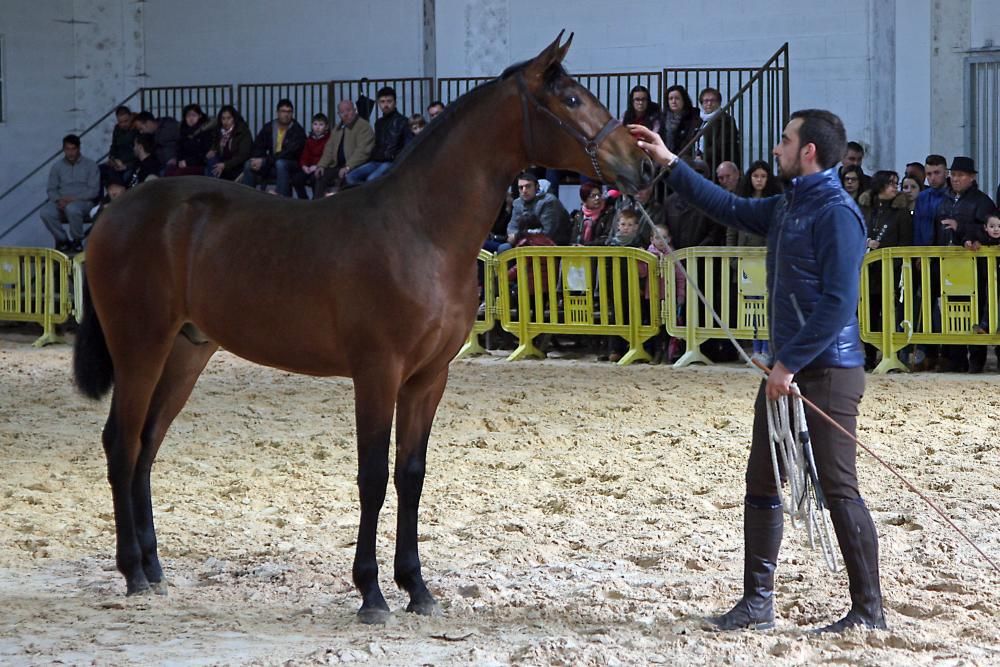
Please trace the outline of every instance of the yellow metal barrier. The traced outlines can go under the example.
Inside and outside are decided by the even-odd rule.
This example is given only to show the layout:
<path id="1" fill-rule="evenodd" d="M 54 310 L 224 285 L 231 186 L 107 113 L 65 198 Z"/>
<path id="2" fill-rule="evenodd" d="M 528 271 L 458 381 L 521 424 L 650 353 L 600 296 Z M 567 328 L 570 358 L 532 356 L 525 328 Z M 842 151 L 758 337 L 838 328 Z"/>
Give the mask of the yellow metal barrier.
<path id="1" fill-rule="evenodd" d="M 708 364 L 712 362 L 700 352 L 699 346 L 706 341 L 725 337 L 723 330 L 714 319 L 711 311 L 696 295 L 695 281 L 709 302 L 737 339 L 768 339 L 765 268 L 766 248 L 740 247 L 692 247 L 680 250 L 660 259 L 660 272 L 668 278 L 663 310 L 666 328 L 669 335 L 685 340 L 686 350 L 673 366 L 679 368 L 698 362 Z M 691 279 L 687 283 L 682 313 L 676 296 L 674 260 L 681 262 Z"/>
<path id="2" fill-rule="evenodd" d="M 2 247 L 0 251 L 0 320 L 38 323 L 43 329 L 43 335 L 32 344 L 37 347 L 65 341 L 56 334 L 55 327 L 67 320 L 71 312 L 71 296 L 69 284 L 70 261 L 65 255 L 52 249 L 40 248 Z"/>
<path id="3" fill-rule="evenodd" d="M 466 342 L 455 357 L 456 360 L 474 354 L 483 354 L 487 352 L 479 342 L 479 336 L 493 329 L 496 323 L 496 299 L 497 281 L 494 255 L 484 250 L 480 250 L 478 260 L 482 264 L 483 298 L 476 320 Z"/>
<path id="4" fill-rule="evenodd" d="M 498 285 L 497 313 L 501 326 L 519 339 L 519 345 L 507 360 L 516 360 L 528 356 L 545 357 L 533 344 L 534 337 L 544 334 L 571 334 L 620 336 L 629 342 L 629 350 L 618 363 L 622 365 L 650 358 L 641 344 L 656 334 L 661 323 L 660 310 L 661 303 L 658 258 L 644 250 L 618 247 L 558 247 L 518 247 L 497 256 L 495 266 Z M 646 266 L 650 295 L 648 313 L 644 319 L 643 294 L 640 288 L 640 263 Z M 509 272 L 513 267 L 516 276 L 512 282 Z"/>
<path id="5" fill-rule="evenodd" d="M 1000 345 L 998 321 L 998 267 L 1000 248 L 983 249 L 974 253 L 962 248 L 932 247 L 892 247 L 870 252 L 865 258 L 861 277 L 859 315 L 862 340 L 877 347 L 882 353 L 882 360 L 873 372 L 880 373 L 907 369 L 897 358 L 897 353 L 909 344 L 952 345 Z M 873 273 L 881 276 L 881 293 L 873 303 L 871 279 Z M 875 306 L 882 310 L 882 327 L 876 327 L 870 317 Z M 982 334 L 975 331 L 980 324 L 985 324 Z"/>

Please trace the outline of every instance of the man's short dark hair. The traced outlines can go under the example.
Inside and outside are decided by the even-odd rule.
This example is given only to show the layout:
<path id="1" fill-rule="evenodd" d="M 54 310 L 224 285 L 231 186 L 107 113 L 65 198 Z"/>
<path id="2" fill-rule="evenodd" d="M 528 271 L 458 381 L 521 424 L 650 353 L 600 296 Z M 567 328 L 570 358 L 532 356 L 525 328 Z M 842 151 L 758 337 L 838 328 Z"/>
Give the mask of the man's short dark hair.
<path id="1" fill-rule="evenodd" d="M 384 97 L 390 97 L 396 100 L 396 92 L 393 87 L 388 86 L 384 86 L 379 89 L 376 95 L 376 99 Z"/>
<path id="2" fill-rule="evenodd" d="M 135 143 L 141 146 L 147 154 L 152 154 L 155 150 L 155 138 L 153 134 L 145 133 L 136 134 Z"/>
<path id="3" fill-rule="evenodd" d="M 131 115 L 132 111 L 128 106 L 124 105 L 119 105 L 115 110 L 116 117 L 122 115 L 127 114 Z"/>
<path id="4" fill-rule="evenodd" d="M 820 109 L 803 109 L 791 114 L 790 120 L 802 119 L 802 123 L 799 129 L 799 144 L 800 148 L 810 143 L 814 145 L 816 150 L 816 161 L 822 170 L 828 169 L 839 163 L 845 153 L 846 137 L 846 131 L 840 118 L 836 115 L 829 111 Z"/>
<path id="5" fill-rule="evenodd" d="M 135 116 L 134 120 L 139 123 L 142 123 L 150 121 L 155 121 L 154 115 L 150 112 L 145 110 L 140 112 Z"/>
<path id="6" fill-rule="evenodd" d="M 276 109 L 280 110 L 281 108 L 286 107 L 290 109 L 294 110 L 294 106 L 290 99 L 286 98 L 281 98 L 276 105 Z"/>
<path id="7" fill-rule="evenodd" d="M 520 181 L 524 180 L 534 183 L 537 187 L 538 183 L 538 177 L 533 173 L 529 171 L 524 171 L 517 176 L 517 180 Z"/>
<path id="8" fill-rule="evenodd" d="M 924 164 L 919 162 L 914 162 L 906 163 L 906 169 L 908 169 L 912 167 L 916 167 L 922 169 L 924 168 Z"/>
<path id="9" fill-rule="evenodd" d="M 941 155 L 937 154 L 929 154 L 925 159 L 925 164 L 932 166 L 941 166 L 947 168 L 947 161 L 945 157 Z"/>
<path id="10" fill-rule="evenodd" d="M 863 157 L 865 153 L 864 147 L 860 143 L 853 141 L 847 141 L 845 153 L 848 151 L 859 152 Z"/>
<path id="11" fill-rule="evenodd" d="M 440 100 L 435 100 L 431 102 L 430 102 L 427 107 L 429 109 L 432 107 L 439 106 L 443 108 L 445 107 L 445 104 Z"/>
<path id="12" fill-rule="evenodd" d="M 81 144 L 81 141 L 79 136 L 75 134 L 68 134 L 63 137 L 62 142 L 62 146 L 69 144 L 79 148 Z"/>

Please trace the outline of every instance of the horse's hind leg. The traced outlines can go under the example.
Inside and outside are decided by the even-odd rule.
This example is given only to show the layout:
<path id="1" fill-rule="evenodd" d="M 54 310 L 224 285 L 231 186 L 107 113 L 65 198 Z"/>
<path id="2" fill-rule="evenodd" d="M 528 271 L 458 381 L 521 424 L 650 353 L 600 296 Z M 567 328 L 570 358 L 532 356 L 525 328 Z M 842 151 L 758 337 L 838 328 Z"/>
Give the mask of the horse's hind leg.
<path id="1" fill-rule="evenodd" d="M 388 480 L 388 451 L 395 398 L 399 381 L 393 382 L 385 377 L 365 376 L 354 379 L 358 446 L 358 479 L 361 513 L 353 572 L 354 582 L 362 596 L 363 602 L 358 614 L 359 621 L 370 624 L 386 622 L 389 616 L 389 608 L 379 587 L 376 554 L 376 537 L 379 514 L 384 502 Z"/>
<path id="2" fill-rule="evenodd" d="M 447 366 L 440 373 L 430 378 L 419 377 L 409 381 L 400 390 L 397 406 L 397 452 L 394 479 L 398 500 L 397 530 L 394 569 L 395 583 L 410 594 L 409 611 L 424 615 L 438 615 L 440 609 L 422 579 L 418 548 L 418 509 L 425 473 L 427 446 L 433 420 L 447 381 Z"/>
<path id="3" fill-rule="evenodd" d="M 173 346 L 153 395 L 141 435 L 141 448 L 132 485 L 132 494 L 135 528 L 142 557 L 142 568 L 149 583 L 155 592 L 166 595 L 166 584 L 158 557 L 152 506 L 150 482 L 150 471 L 160 446 L 170 425 L 186 403 L 197 380 L 211 356 L 219 347 L 213 343 L 195 345 L 182 335 L 177 335 Z"/>

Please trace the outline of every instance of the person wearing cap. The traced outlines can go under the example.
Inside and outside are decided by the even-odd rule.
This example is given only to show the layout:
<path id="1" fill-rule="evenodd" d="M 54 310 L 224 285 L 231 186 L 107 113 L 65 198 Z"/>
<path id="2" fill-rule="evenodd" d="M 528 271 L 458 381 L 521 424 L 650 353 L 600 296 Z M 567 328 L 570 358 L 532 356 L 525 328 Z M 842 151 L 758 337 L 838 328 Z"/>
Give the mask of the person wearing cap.
<path id="1" fill-rule="evenodd" d="M 987 219 L 995 207 L 989 196 L 980 190 L 976 181 L 976 167 L 973 159 L 966 156 L 955 156 L 950 167 L 950 188 L 948 194 L 939 206 L 936 214 L 935 245 L 948 246 L 962 246 L 967 239 L 977 238 L 984 227 Z M 944 346 L 936 368 L 940 372 L 959 372 L 982 373 L 986 358 L 986 346 L 951 346 Z"/>
<path id="2" fill-rule="evenodd" d="M 847 434 L 833 428 L 810 409 L 806 416 L 819 481 L 847 570 L 851 607 L 843 618 L 819 630 L 837 633 L 853 627 L 885 629 L 880 583 L 877 530 L 859 490 L 856 468 L 857 445 L 853 436 L 865 387 L 864 352 L 860 338 L 857 308 L 861 268 L 866 246 L 866 230 L 860 209 L 840 185 L 836 167 L 846 148 L 846 132 L 840 118 L 827 110 L 807 109 L 794 112 L 773 151 L 787 186 L 783 194 L 753 199 L 739 197 L 699 176 L 664 146 L 661 138 L 638 125 L 629 126 L 641 149 L 670 172 L 666 182 L 677 193 L 722 224 L 767 237 L 768 321 L 772 369 L 758 390 L 745 483 L 743 596 L 728 612 L 707 620 L 715 630 L 764 629 L 775 626 L 774 578 L 783 531 L 783 511 L 771 459 L 766 402 L 792 393 L 793 379 L 799 391 L 841 426 Z"/>

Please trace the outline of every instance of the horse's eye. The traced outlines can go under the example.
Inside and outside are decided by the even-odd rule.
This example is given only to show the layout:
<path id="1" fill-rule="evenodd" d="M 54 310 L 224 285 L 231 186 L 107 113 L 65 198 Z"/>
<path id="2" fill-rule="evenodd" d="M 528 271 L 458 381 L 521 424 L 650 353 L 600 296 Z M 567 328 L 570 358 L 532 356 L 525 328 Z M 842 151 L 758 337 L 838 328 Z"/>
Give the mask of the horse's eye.
<path id="1" fill-rule="evenodd" d="M 578 96 L 574 95 L 569 95 L 563 99 L 565 103 L 568 107 L 573 108 L 580 106 L 580 100 Z"/>

